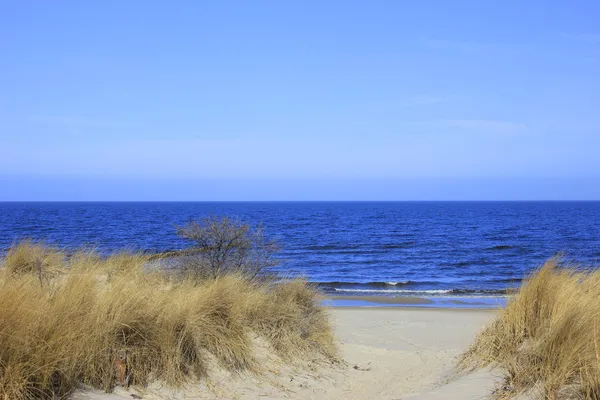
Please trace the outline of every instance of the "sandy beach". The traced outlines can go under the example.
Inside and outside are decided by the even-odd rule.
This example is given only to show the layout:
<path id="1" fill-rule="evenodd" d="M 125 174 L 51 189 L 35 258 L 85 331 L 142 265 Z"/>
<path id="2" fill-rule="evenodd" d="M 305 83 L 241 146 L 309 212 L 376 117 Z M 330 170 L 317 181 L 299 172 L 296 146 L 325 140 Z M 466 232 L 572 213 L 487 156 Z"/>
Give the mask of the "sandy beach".
<path id="1" fill-rule="evenodd" d="M 454 368 L 458 356 L 473 340 L 476 334 L 497 313 L 491 310 L 435 309 L 394 307 L 390 308 L 334 308 L 330 310 L 343 362 L 337 365 L 327 365 L 322 361 L 316 360 L 290 368 L 271 356 L 267 356 L 261 361 L 262 371 L 260 377 L 253 374 L 232 375 L 217 368 L 211 372 L 211 381 L 177 390 L 164 388 L 154 384 L 143 390 L 132 388 L 128 391 L 120 388 L 110 395 L 95 391 L 83 390 L 76 393 L 75 399 L 112 400 L 128 398 L 159 399 L 355 399 L 423 400 L 446 399 L 474 400 L 487 398 L 494 388 L 495 378 L 492 372 L 485 371 L 467 375 L 457 374 Z"/>

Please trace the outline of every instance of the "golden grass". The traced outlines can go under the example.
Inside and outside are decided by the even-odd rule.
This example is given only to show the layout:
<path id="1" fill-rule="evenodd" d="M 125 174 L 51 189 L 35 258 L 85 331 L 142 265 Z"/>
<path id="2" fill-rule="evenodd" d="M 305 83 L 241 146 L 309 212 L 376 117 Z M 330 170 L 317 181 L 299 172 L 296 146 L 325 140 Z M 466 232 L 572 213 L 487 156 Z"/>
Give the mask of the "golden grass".
<path id="1" fill-rule="evenodd" d="M 133 384 L 144 384 L 156 379 L 177 387 L 191 379 L 200 379 L 206 375 L 208 360 L 216 358 L 221 366 L 232 371 L 251 370 L 256 366 L 252 335 L 263 336 L 284 359 L 317 352 L 333 358 L 336 352 L 328 316 L 318 303 L 318 292 L 303 281 L 297 280 L 276 284 L 263 283 L 233 274 L 201 282 L 173 278 L 161 273 L 143 271 L 148 257 L 135 254 L 117 254 L 104 259 L 93 252 L 80 252 L 68 257 L 61 252 L 28 242 L 10 249 L 0 270 L 0 399 L 57 398 L 67 396 L 81 383 L 109 391 L 115 386 L 115 352 L 128 349 Z"/>
<path id="2" fill-rule="evenodd" d="M 591 399 L 600 399 L 600 270 L 585 270 L 571 266 L 562 267 L 556 258 L 547 262 L 524 283 L 517 295 L 509 301 L 507 307 L 495 321 L 483 330 L 461 360 L 462 366 L 468 368 L 492 365 L 501 367 L 505 372 L 505 385 L 496 393 L 501 399 L 527 392 L 534 393 L 541 398 L 550 399 L 572 398 Z"/>

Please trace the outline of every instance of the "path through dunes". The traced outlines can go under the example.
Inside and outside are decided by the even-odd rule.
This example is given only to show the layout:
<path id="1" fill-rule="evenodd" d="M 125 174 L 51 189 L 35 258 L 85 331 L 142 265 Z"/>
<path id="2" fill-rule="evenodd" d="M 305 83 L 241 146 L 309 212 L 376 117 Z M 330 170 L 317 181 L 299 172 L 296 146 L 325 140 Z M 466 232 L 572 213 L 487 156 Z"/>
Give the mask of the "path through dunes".
<path id="1" fill-rule="evenodd" d="M 340 345 L 340 352 L 346 362 L 336 366 L 325 365 L 322 361 L 309 362 L 295 368 L 284 366 L 265 349 L 264 359 L 261 363 L 264 375 L 258 377 L 247 374 L 233 376 L 216 368 L 211 381 L 179 390 L 168 389 L 155 384 L 144 390 L 118 390 L 112 394 L 105 394 L 93 391 L 81 391 L 76 394 L 76 399 L 102 400 L 131 398 L 134 393 L 145 399 L 238 399 L 243 400 L 260 399 L 273 400 L 277 399 L 324 400 L 328 399 L 429 400 L 445 399 L 470 400 L 486 399 L 495 386 L 494 375 L 488 372 L 481 372 L 456 378 L 453 374 L 457 357 L 473 340 L 477 332 L 496 315 L 494 311 L 474 310 L 403 308 L 339 308 L 330 310 Z"/>

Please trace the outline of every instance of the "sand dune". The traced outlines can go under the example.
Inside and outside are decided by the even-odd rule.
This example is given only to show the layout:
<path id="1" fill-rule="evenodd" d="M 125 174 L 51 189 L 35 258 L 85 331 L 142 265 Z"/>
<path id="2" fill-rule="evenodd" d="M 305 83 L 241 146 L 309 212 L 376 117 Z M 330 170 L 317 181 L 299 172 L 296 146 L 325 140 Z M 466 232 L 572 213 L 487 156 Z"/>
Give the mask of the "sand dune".
<path id="1" fill-rule="evenodd" d="M 424 400 L 449 399 L 472 400 L 488 398 L 496 383 L 492 372 L 479 372 L 465 376 L 456 376 L 454 368 L 457 356 L 471 343 L 475 335 L 494 315 L 494 311 L 403 308 L 371 308 L 349 309 L 338 308 L 331 311 L 340 345 L 340 352 L 345 361 L 337 365 L 327 365 L 321 360 L 309 361 L 295 367 L 286 367 L 271 355 L 260 361 L 263 368 L 261 377 L 248 374 L 233 376 L 223 371 L 213 371 L 211 381 L 183 389 L 176 390 L 164 388 L 156 384 L 142 390 L 132 388 L 128 391 L 121 389 L 112 394 L 105 394 L 94 391 L 81 391 L 76 394 L 75 399 L 101 400 L 132 398 L 132 394 L 148 399 L 331 399 Z"/>

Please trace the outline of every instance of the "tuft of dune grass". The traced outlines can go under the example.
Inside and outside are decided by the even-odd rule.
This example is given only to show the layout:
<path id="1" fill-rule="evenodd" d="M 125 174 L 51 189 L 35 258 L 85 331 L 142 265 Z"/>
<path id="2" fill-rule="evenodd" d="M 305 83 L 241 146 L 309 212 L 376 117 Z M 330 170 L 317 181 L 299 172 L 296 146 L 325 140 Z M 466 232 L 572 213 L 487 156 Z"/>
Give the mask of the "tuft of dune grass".
<path id="1" fill-rule="evenodd" d="M 61 252 L 28 242 L 10 249 L 0 270 L 0 399 L 61 398 L 68 396 L 80 383 L 110 391 L 115 385 L 115 353 L 121 350 L 129 351 L 128 366 L 132 373 L 132 384 L 145 384 L 157 379 L 176 387 L 189 381 L 206 377 L 208 360 L 216 359 L 221 366 L 231 371 L 253 370 L 256 366 L 252 336 L 258 335 L 266 339 L 275 351 L 285 359 L 318 352 L 330 358 L 335 357 L 335 347 L 329 319 L 319 304 L 317 291 L 301 279 L 277 283 L 250 279 L 239 274 L 229 274 L 205 281 L 177 279 L 162 273 L 145 271 L 148 256 L 124 253 L 102 258 L 93 251 L 82 251 L 68 256 Z"/>
<path id="2" fill-rule="evenodd" d="M 462 357 L 461 363 L 464 368 L 477 368 L 491 365 L 499 367 L 505 371 L 505 385 L 496 393 L 499 398 L 509 398 L 526 392 L 533 393 L 544 399 L 578 398 L 583 399 L 600 399 L 600 270 L 583 270 L 575 266 L 562 266 L 557 258 L 548 261 L 525 282 L 516 296 L 509 300 L 507 307 L 496 319 L 479 334 L 475 342 Z"/>
<path id="3" fill-rule="evenodd" d="M 64 267 L 65 258 L 63 253 L 55 249 L 38 244 L 30 240 L 26 240 L 19 244 L 10 248 L 3 262 L 6 273 L 13 275 L 31 274 L 37 276 L 41 283 L 48 280 Z"/>

